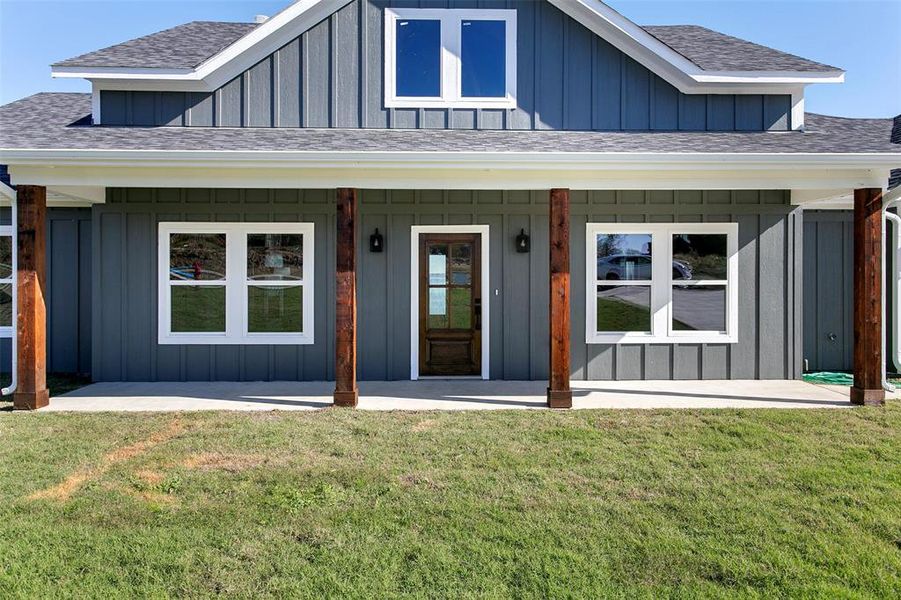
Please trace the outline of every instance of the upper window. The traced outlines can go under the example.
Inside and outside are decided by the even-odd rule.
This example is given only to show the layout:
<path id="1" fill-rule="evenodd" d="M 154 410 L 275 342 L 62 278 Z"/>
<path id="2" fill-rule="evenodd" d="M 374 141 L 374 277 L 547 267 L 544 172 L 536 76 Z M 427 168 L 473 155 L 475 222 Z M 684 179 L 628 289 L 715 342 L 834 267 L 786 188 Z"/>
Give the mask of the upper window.
<path id="1" fill-rule="evenodd" d="M 159 229 L 159 342 L 164 344 L 313 344 L 313 223 L 278 224 L 258 223 L 161 223 Z"/>
<path id="2" fill-rule="evenodd" d="M 516 70 L 516 10 L 449 9 L 385 9 L 386 85 L 386 107 L 408 107 L 515 108 Z"/>
<path id="3" fill-rule="evenodd" d="M 738 305 L 737 275 L 738 263 L 736 224 L 639 224 L 619 225 L 588 223 L 587 228 L 587 299 L 586 338 L 588 343 L 677 343 L 681 342 L 732 343 L 737 341 Z"/>

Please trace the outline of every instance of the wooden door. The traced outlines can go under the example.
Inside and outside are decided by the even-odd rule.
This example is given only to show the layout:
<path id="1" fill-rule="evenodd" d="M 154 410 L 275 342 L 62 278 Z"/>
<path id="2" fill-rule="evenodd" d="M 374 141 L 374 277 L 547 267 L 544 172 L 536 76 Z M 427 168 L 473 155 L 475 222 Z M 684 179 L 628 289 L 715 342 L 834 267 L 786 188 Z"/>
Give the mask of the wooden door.
<path id="1" fill-rule="evenodd" d="M 424 234 L 420 236 L 419 263 L 420 374 L 426 376 L 477 376 L 481 374 L 481 265 L 480 238 L 479 234 Z"/>

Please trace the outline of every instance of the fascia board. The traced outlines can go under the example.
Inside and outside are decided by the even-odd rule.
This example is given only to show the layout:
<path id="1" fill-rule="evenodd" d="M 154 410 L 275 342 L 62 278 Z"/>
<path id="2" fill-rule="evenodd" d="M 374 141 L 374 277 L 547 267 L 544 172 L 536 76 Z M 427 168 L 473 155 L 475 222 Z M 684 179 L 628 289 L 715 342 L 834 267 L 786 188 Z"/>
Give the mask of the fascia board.
<path id="1" fill-rule="evenodd" d="M 717 170 L 766 167 L 773 170 L 850 168 L 891 169 L 901 163 L 901 153 L 670 153 L 542 152 L 395 152 L 286 151 L 102 150 L 0 149 L 0 161 L 11 166 L 18 164 L 119 166 L 164 166 L 169 165 L 207 167 L 235 166 L 240 167 L 262 166 L 275 168 L 314 167 L 319 168 L 396 166 L 400 168 L 451 168 L 484 166 L 488 168 L 511 169 L 547 168 L 558 170 L 578 170 L 588 168 L 646 169 L 651 165 L 657 169 L 690 167 Z"/>

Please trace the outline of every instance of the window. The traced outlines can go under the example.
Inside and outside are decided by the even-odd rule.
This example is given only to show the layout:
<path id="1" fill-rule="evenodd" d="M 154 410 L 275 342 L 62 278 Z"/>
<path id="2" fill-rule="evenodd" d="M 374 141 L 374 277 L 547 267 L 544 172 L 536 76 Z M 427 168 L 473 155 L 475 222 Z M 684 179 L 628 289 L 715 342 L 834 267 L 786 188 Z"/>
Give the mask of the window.
<path id="1" fill-rule="evenodd" d="M 516 83 L 516 10 L 444 9 L 385 9 L 385 74 L 386 92 L 385 103 L 387 107 L 405 107 L 514 108 Z"/>
<path id="2" fill-rule="evenodd" d="M 738 261 L 736 224 L 610 224 L 588 223 L 587 228 L 586 259 L 587 263 L 586 339 L 588 343 L 733 343 L 737 341 L 737 318 L 738 300 L 737 279 Z"/>
<path id="3" fill-rule="evenodd" d="M 12 296 L 15 275 L 13 261 L 13 231 L 11 226 L 1 226 L 0 231 L 0 337 L 7 337 L 11 338 L 14 334 L 13 321 L 15 317 Z"/>
<path id="4" fill-rule="evenodd" d="M 161 223 L 159 227 L 159 343 L 164 344 L 313 344 L 313 223 Z"/>

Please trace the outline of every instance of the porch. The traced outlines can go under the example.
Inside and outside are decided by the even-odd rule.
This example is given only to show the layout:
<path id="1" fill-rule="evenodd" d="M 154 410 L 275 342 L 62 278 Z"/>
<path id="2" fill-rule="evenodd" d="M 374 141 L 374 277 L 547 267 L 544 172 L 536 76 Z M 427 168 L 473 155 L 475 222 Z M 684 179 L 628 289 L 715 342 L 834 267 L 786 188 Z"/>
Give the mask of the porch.
<path id="1" fill-rule="evenodd" d="M 334 382 L 155 382 L 151 383 L 97 383 L 55 398 L 44 411 L 115 412 L 166 412 L 220 410 L 240 411 L 307 410 L 323 409 L 333 405 Z M 686 381 L 587 381 L 573 382 L 573 409 L 737 409 L 760 408 L 827 408 L 850 407 L 848 387 L 816 385 L 796 380 L 749 381 L 745 380 L 715 381 L 690 380 Z M 538 409 L 547 407 L 547 382 L 538 381 L 423 380 L 419 381 L 359 382 L 359 409 L 376 411 L 397 411 Z"/>

